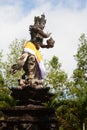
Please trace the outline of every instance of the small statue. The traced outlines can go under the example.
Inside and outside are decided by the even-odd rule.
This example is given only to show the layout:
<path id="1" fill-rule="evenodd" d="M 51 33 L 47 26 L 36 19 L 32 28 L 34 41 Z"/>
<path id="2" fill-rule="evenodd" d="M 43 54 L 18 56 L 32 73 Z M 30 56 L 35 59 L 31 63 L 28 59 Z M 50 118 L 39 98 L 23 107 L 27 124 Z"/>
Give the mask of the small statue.
<path id="1" fill-rule="evenodd" d="M 39 51 L 40 47 L 43 48 L 50 48 L 54 47 L 54 45 L 55 41 L 54 41 L 51 36 L 50 38 L 48 37 L 52 34 L 50 33 L 44 33 L 45 24 L 46 24 L 45 16 L 43 13 L 40 18 L 39 16 L 36 17 L 35 15 L 34 20 L 34 25 L 30 25 L 29 28 L 30 33 L 31 37 L 30 41 L 29 41 L 24 44 L 23 53 L 19 60 L 18 58 L 18 63 L 13 65 L 10 70 L 11 75 L 12 74 L 16 73 L 16 71 L 21 69 L 22 68 L 23 68 L 25 72 L 22 76 L 22 79 L 19 80 L 19 86 L 22 88 L 27 86 L 36 87 L 34 88 L 39 87 L 37 88 L 42 87 L 43 87 L 43 79 L 46 73 L 45 70 L 43 63 L 42 57 Z M 45 38 L 49 38 L 46 42 L 48 43 L 44 44 L 43 43 L 43 39 Z"/>

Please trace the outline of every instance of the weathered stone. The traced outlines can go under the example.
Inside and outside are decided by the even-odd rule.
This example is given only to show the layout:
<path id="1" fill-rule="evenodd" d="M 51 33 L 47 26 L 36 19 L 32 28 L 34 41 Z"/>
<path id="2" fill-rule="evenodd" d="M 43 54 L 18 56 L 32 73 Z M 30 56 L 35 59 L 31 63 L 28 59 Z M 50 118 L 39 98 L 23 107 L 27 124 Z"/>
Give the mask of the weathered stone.
<path id="1" fill-rule="evenodd" d="M 6 108 L 2 109 L 2 111 L 4 115 L 4 119 L 0 120 L 0 130 L 58 130 L 58 123 L 57 118 L 55 112 L 56 111 L 52 108 L 48 108 L 43 104 L 45 103 L 54 95 L 50 93 L 49 92 L 49 88 L 40 88 L 38 89 L 34 88 L 27 86 L 29 87 L 24 88 L 21 90 L 16 88 L 12 88 L 12 96 L 20 103 L 17 103 L 17 105 L 11 108 Z M 21 101 L 21 106 L 20 104 Z M 27 98 L 24 98 L 25 97 Z M 25 103 L 26 102 L 28 103 Z"/>

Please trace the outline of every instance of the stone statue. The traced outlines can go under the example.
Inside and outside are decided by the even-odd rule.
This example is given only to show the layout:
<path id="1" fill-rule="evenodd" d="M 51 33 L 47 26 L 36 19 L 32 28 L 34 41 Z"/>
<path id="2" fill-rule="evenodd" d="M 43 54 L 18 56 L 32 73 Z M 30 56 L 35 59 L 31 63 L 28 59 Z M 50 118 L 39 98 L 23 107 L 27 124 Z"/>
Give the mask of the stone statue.
<path id="1" fill-rule="evenodd" d="M 43 63 L 42 57 L 39 51 L 40 47 L 43 48 L 50 48 L 54 47 L 54 44 L 55 42 L 51 36 L 50 38 L 51 33 L 46 33 L 43 31 L 45 27 L 46 21 L 45 16 L 43 13 L 40 18 L 39 16 L 36 17 L 35 15 L 34 20 L 34 24 L 29 26 L 30 35 L 31 37 L 30 41 L 29 41 L 25 43 L 23 48 L 23 52 L 22 56 L 18 59 L 18 63 L 13 65 L 10 70 L 11 75 L 12 74 L 16 73 L 16 71 L 21 70 L 19 69 L 23 68 L 25 72 L 22 76 L 23 77 L 19 80 L 19 84 L 20 88 L 22 88 L 28 86 L 34 87 L 36 88 L 43 87 L 43 81 L 45 74 L 45 69 Z M 43 43 L 43 39 L 46 38 L 48 38 L 46 42 L 48 43 L 45 44 Z"/>

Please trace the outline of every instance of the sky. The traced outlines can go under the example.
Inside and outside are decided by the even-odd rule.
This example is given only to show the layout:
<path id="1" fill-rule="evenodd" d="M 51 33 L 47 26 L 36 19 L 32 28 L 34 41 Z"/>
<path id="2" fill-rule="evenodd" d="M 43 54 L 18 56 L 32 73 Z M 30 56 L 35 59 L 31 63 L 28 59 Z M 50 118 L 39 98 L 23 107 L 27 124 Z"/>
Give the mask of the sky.
<path id="1" fill-rule="evenodd" d="M 58 57 L 59 59 L 59 61 L 62 65 L 62 70 L 64 70 L 70 76 L 72 75 L 73 71 L 76 67 L 76 60 L 75 62 L 74 56 L 77 52 L 78 45 L 79 43 L 79 39 L 82 33 L 86 33 L 84 34 L 87 35 L 87 0 L 0 0 L 0 50 L 3 50 L 4 55 L 5 54 L 9 52 L 9 46 L 15 39 L 19 39 L 19 40 L 23 39 L 30 40 L 29 29 L 29 25 L 31 25 L 33 24 L 34 16 L 40 16 L 44 13 L 46 17 L 47 22 L 46 23 L 45 32 L 53 33 L 51 35 L 55 41 L 55 45 L 54 48 L 48 49 L 42 49 L 40 50 L 43 56 L 43 59 L 50 60 L 54 55 Z"/>

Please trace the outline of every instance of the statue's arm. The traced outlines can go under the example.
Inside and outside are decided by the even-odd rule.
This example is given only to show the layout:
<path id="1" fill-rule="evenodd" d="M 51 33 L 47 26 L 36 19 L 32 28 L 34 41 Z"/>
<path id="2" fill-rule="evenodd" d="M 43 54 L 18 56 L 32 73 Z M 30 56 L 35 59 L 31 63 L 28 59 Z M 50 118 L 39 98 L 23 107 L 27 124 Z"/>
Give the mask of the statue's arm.
<path id="1" fill-rule="evenodd" d="M 54 44 L 55 42 L 52 37 L 51 38 L 47 40 L 47 44 L 44 44 L 40 45 L 42 49 L 43 48 L 50 48 L 54 47 Z"/>
<path id="2" fill-rule="evenodd" d="M 47 38 L 52 34 L 50 33 L 44 33 L 44 31 L 38 27 L 36 26 L 32 26 L 31 24 L 30 29 L 30 30 L 34 30 L 32 31 L 38 33 L 42 36 L 44 37 L 42 38 Z"/>
<path id="3" fill-rule="evenodd" d="M 37 28 L 37 32 L 43 36 L 44 38 L 48 38 L 51 34 L 52 33 L 45 33 L 39 28 Z"/>
<path id="4" fill-rule="evenodd" d="M 20 58 L 18 60 L 16 64 L 12 65 L 10 70 L 10 74 L 14 74 L 19 70 L 21 70 L 28 56 L 28 53 L 24 52 Z"/>

